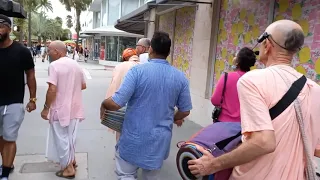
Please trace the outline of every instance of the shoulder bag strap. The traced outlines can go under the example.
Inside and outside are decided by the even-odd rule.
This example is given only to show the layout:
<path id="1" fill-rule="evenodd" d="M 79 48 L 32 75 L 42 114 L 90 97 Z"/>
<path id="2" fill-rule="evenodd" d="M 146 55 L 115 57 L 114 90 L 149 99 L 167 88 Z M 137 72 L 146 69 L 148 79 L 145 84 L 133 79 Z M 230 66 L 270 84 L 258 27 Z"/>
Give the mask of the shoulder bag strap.
<path id="1" fill-rule="evenodd" d="M 224 98 L 225 91 L 226 89 L 226 85 L 228 77 L 228 72 L 223 73 L 225 74 L 224 79 L 224 84 L 223 88 L 222 95 L 220 103 L 220 107 L 222 105 Z"/>
<path id="2" fill-rule="evenodd" d="M 273 120 L 277 117 L 293 103 L 291 102 L 294 102 L 298 96 L 300 92 L 304 86 L 307 80 L 308 79 L 304 76 L 303 76 L 297 80 L 293 83 L 289 89 L 279 102 L 273 107 L 269 110 L 269 113 L 271 117 L 271 120 Z M 218 147 L 221 149 L 222 149 L 232 141 L 240 136 L 241 136 L 241 131 L 234 136 L 228 138 L 216 143 L 217 147 Z"/>
<path id="3" fill-rule="evenodd" d="M 305 171 L 307 180 L 315 180 L 319 179 L 316 174 L 316 173 L 313 161 L 313 153 L 311 149 L 310 148 L 310 141 L 309 141 L 305 131 L 304 120 L 300 102 L 298 99 L 295 99 L 294 103 L 294 107 L 296 112 L 296 116 L 299 126 L 299 128 L 303 144 L 306 160 L 306 167 Z M 280 75 L 284 81 L 288 84 L 289 82 L 288 78 L 283 78 L 281 74 Z M 303 76 L 299 79 L 303 78 L 306 83 L 307 79 L 307 78 L 304 76 Z"/>

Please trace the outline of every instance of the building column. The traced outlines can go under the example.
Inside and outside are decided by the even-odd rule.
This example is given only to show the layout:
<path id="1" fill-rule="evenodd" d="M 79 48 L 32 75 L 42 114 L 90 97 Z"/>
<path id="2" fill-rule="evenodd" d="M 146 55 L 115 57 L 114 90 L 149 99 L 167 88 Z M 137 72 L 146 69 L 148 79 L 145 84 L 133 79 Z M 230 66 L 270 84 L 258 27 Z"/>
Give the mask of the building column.
<path id="1" fill-rule="evenodd" d="M 151 39 L 155 31 L 155 27 L 156 15 L 156 8 L 154 8 L 149 11 L 147 20 L 146 25 L 146 29 L 147 27 L 145 35 L 146 37 Z"/>

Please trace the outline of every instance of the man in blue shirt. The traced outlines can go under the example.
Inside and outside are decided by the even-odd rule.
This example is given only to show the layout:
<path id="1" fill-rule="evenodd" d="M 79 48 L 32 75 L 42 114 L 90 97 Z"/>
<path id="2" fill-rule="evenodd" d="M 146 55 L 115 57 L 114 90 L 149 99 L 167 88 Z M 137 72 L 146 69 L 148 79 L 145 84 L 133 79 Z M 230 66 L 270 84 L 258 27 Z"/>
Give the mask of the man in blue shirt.
<path id="1" fill-rule="evenodd" d="M 184 118 L 188 116 L 192 107 L 189 86 L 189 82 L 184 73 L 171 66 L 166 59 L 170 52 L 171 40 L 168 34 L 163 32 L 156 32 L 151 41 L 151 47 L 149 51 L 150 62 L 145 64 L 134 66 L 127 74 L 119 90 L 110 98 L 103 101 L 101 105 L 101 117 L 106 109 L 114 111 L 119 109 L 127 104 L 127 108 L 120 139 L 116 147 L 116 173 L 119 179 L 133 180 L 137 179 L 137 169 L 142 168 L 142 179 L 147 180 L 155 180 L 160 179 L 158 175 L 164 160 L 168 158 L 172 134 L 173 123 L 180 124 Z M 175 107 L 179 110 L 175 114 Z"/>

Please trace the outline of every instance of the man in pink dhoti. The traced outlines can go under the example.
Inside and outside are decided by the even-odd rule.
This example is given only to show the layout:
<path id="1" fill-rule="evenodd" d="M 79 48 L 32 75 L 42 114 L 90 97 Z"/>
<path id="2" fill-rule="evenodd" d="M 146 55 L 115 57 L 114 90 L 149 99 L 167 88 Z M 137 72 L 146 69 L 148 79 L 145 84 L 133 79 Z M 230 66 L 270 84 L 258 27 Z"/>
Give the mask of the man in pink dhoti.
<path id="1" fill-rule="evenodd" d="M 115 92 L 119 89 L 122 82 L 125 76 L 130 69 L 134 66 L 139 64 L 139 58 L 135 50 L 131 48 L 128 48 L 124 50 L 122 56 L 123 63 L 120 64 L 115 67 L 113 72 L 113 76 L 111 82 L 107 91 L 106 98 L 107 99 L 114 95 Z M 120 136 L 120 132 L 116 132 L 116 141 L 118 141 Z"/>
<path id="2" fill-rule="evenodd" d="M 84 119 L 84 115 L 82 99 L 82 90 L 86 89 L 86 83 L 82 69 L 77 62 L 67 57 L 67 50 L 63 42 L 59 41 L 55 41 L 50 44 L 48 51 L 53 61 L 49 67 L 49 79 L 47 82 L 49 86 L 46 96 L 46 99 L 43 110 L 41 114 L 42 118 L 49 121 L 50 125 L 49 136 L 47 144 L 47 160 L 59 163 L 62 169 L 55 174 L 59 177 L 68 178 L 74 178 L 76 173 L 75 169 L 77 165 L 75 159 L 75 142 L 78 123 Z"/>

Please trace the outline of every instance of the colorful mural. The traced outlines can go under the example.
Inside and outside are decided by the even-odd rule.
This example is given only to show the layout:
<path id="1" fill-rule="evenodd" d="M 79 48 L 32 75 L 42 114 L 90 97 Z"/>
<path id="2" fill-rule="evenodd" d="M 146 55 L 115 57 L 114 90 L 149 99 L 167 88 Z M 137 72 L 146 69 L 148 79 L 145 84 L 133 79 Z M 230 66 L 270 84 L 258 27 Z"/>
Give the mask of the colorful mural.
<path id="1" fill-rule="evenodd" d="M 304 74 L 315 81 L 320 85 L 320 11 L 318 10 L 320 7 L 320 0 L 277 0 L 275 12 L 275 20 L 286 19 L 290 19 L 295 21 L 301 25 L 304 31 L 305 35 L 305 45 L 294 59 L 293 64 L 296 70 Z"/>
<path id="2" fill-rule="evenodd" d="M 192 51 L 193 39 L 195 20 L 196 8 L 192 7 L 186 7 L 184 8 L 178 9 L 176 13 L 176 20 L 175 33 L 174 44 L 173 61 L 173 65 L 184 72 L 187 77 L 190 78 L 192 55 Z"/>
<path id="3" fill-rule="evenodd" d="M 172 40 L 173 37 L 174 29 L 174 20 L 176 20 L 172 17 L 174 17 L 174 11 L 172 11 L 163 15 L 159 16 L 159 31 L 167 32 Z M 170 62 L 172 62 L 171 57 L 171 55 L 169 55 L 167 59 Z M 171 51 L 172 53 L 172 50 Z"/>
<path id="4" fill-rule="evenodd" d="M 270 1 L 266 0 L 262 1 L 256 0 L 243 0 L 240 4 L 240 0 L 222 0 L 220 15 L 219 30 L 215 66 L 214 85 L 219 79 L 221 74 L 225 71 L 229 71 L 232 65 L 232 61 L 237 51 L 238 51 L 243 47 L 252 47 L 255 45 L 256 41 L 260 34 L 262 34 L 268 25 L 268 17 L 269 11 Z"/>

